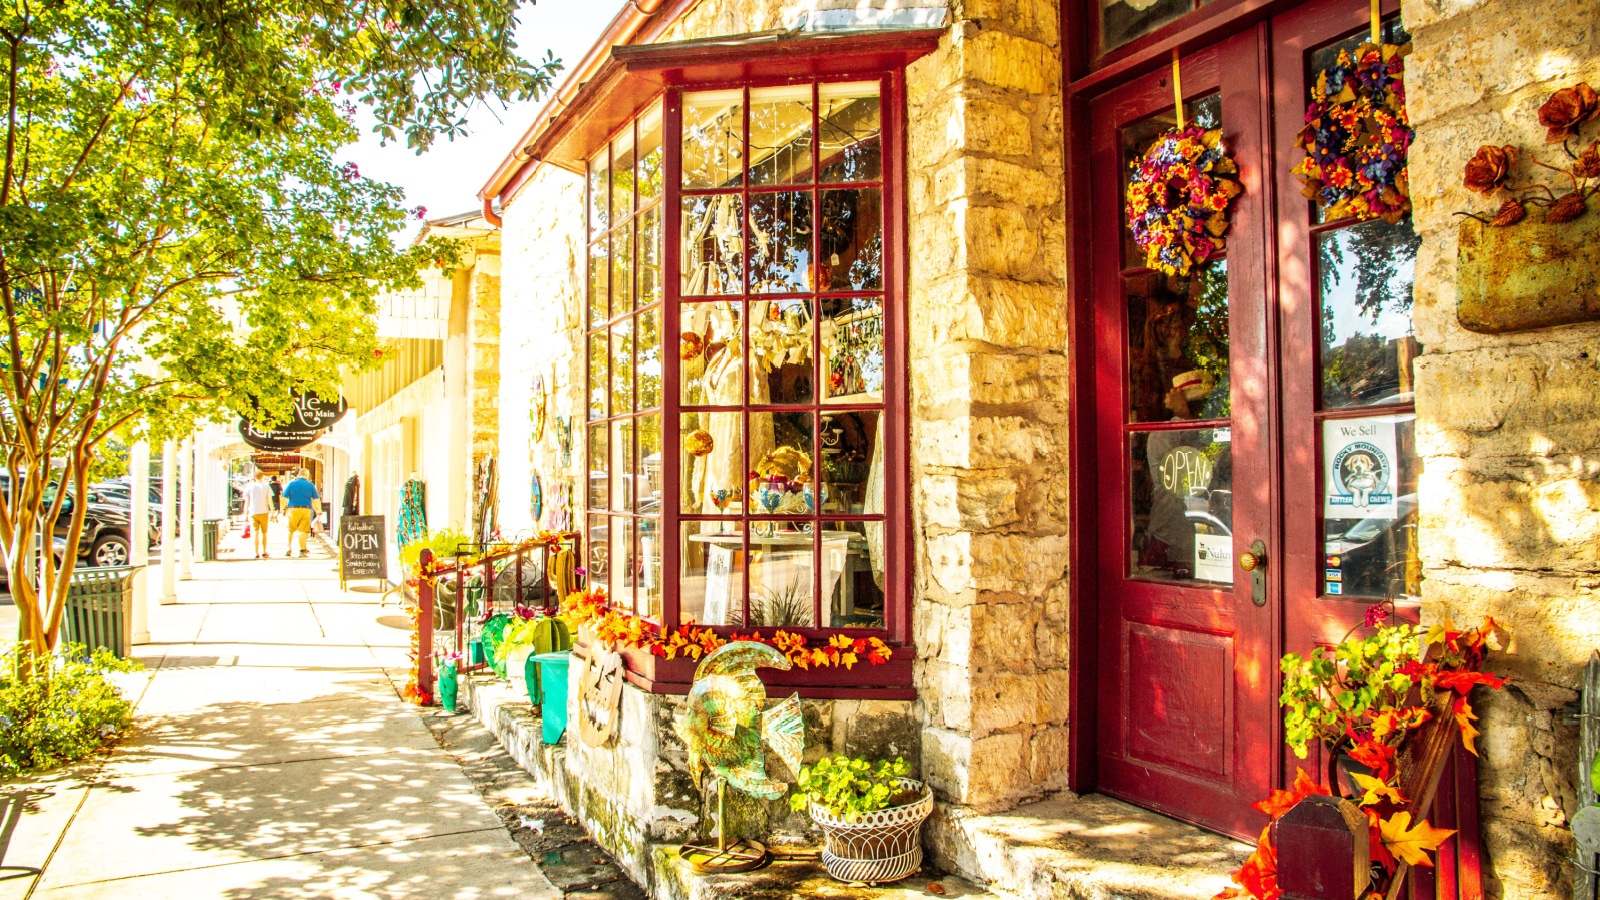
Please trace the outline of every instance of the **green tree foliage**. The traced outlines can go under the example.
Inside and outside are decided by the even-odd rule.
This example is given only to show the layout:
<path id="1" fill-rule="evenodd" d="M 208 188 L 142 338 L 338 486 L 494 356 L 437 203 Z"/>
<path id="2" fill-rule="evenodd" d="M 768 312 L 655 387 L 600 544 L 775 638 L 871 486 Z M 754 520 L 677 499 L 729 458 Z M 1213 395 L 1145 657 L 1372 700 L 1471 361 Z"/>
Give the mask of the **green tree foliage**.
<path id="1" fill-rule="evenodd" d="M 99 447 L 111 436 L 160 438 L 184 431 L 197 419 L 236 411 L 266 426 L 287 419 L 291 389 L 333 391 L 340 367 L 368 367 L 379 351 L 372 328 L 377 292 L 416 283 L 419 266 L 451 256 L 449 247 L 425 245 L 397 251 L 392 238 L 406 217 L 399 189 L 368 180 L 337 154 L 356 137 L 357 102 L 371 107 L 381 137 L 425 149 L 436 135 L 458 135 L 472 103 L 536 97 L 549 87 L 557 63 L 523 61 L 511 39 L 519 0 L 12 0 L 0 5 L 0 65 L 4 70 L 3 170 L 0 174 L 0 306 L 6 329 L 0 349 L 0 449 L 13 484 L 0 509 L 0 561 L 15 573 L 34 550 L 41 523 L 57 521 L 62 496 L 82 496 Z M 44 556 L 39 587 L 11 578 L 26 647 L 52 647 L 74 553 L 58 569 Z M 76 502 L 67 543 L 75 551 L 86 504 Z"/>

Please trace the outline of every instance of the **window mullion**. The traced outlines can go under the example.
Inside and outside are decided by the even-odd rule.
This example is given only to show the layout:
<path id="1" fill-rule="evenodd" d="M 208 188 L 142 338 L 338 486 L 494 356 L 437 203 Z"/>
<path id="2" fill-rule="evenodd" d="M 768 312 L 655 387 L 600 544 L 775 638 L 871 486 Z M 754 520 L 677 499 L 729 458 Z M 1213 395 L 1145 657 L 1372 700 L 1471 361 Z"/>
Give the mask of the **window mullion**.
<path id="1" fill-rule="evenodd" d="M 662 290 L 660 325 L 662 344 L 661 430 L 663 497 L 660 526 L 662 555 L 663 627 L 676 628 L 680 622 L 680 599 L 682 575 L 681 479 L 680 390 L 681 369 L 680 344 L 681 232 L 682 90 L 668 90 L 664 101 L 662 135 L 664 173 L 661 198 L 662 240 L 661 250 Z"/>

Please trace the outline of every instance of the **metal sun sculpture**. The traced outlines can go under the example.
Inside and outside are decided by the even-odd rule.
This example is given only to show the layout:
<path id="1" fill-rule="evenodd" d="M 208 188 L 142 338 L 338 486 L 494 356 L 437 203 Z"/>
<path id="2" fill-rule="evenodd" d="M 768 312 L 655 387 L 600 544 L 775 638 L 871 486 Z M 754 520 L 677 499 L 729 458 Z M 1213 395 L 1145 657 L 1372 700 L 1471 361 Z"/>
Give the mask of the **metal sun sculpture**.
<path id="1" fill-rule="evenodd" d="M 754 669 L 764 666 L 787 670 L 793 666 L 781 652 L 767 645 L 741 640 L 716 649 L 699 663 L 686 708 L 675 723 L 675 730 L 688 749 L 691 776 L 702 789 L 709 774 L 718 790 L 718 841 L 710 845 L 684 844 L 680 854 L 698 871 L 738 872 L 756 868 L 768 859 L 764 846 L 746 838 L 730 844 L 725 830 L 724 797 L 726 786 L 769 801 L 783 797 L 787 785 L 767 777 L 764 748 L 770 748 L 794 771 L 799 771 L 804 747 L 804 727 L 798 694 L 766 710 L 766 690 Z"/>

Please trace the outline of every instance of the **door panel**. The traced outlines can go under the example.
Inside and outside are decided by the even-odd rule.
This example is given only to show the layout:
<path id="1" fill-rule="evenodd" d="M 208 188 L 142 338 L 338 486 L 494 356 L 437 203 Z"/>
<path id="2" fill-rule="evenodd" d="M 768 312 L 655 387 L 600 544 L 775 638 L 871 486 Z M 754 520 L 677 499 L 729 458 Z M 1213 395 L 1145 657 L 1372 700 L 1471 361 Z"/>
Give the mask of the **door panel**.
<path id="1" fill-rule="evenodd" d="M 1261 68 L 1240 61 L 1265 61 L 1264 26 L 1182 59 L 1187 117 L 1220 129 L 1240 169 L 1244 193 L 1233 202 L 1225 258 L 1184 279 L 1145 269 L 1120 214 L 1128 161 L 1175 119 L 1169 71 L 1156 72 L 1108 93 L 1091 104 L 1096 369 L 1095 432 L 1101 518 L 1097 567 L 1100 660 L 1098 695 L 1098 785 L 1101 790 L 1240 837 L 1259 831 L 1261 818 L 1248 805 L 1266 794 L 1275 774 L 1274 604 L 1252 604 L 1250 580 L 1234 563 L 1255 539 L 1272 540 L 1271 392 L 1267 378 L 1268 334 Z"/>

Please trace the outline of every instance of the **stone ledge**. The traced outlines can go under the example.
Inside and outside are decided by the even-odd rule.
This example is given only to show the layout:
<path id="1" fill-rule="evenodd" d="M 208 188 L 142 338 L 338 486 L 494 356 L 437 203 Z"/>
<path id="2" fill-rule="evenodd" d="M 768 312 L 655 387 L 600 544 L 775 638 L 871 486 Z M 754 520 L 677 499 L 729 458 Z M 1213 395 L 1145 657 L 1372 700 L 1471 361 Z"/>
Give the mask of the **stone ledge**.
<path id="1" fill-rule="evenodd" d="M 656 900 L 703 900 L 831 898 L 855 900 L 900 900 L 936 896 L 926 888 L 935 881 L 944 889 L 943 897 L 973 900 L 997 900 L 994 896 L 957 877 L 944 876 L 928 868 L 895 885 L 878 888 L 852 887 L 830 879 L 815 859 L 776 862 L 756 872 L 733 876 L 699 876 L 677 862 L 677 845 L 657 843 L 646 848 L 648 859 L 635 861 L 648 873 L 647 893 Z M 497 678 L 481 676 L 463 678 L 461 695 L 469 713 L 485 725 L 518 764 L 535 778 L 537 786 L 581 822 L 584 818 L 574 802 L 578 785 L 570 785 L 566 769 L 566 746 L 542 744 L 541 722 L 524 695 Z M 626 871 L 636 868 L 619 859 Z M 618 848 L 606 846 L 607 852 L 616 853 Z"/>
<path id="2" fill-rule="evenodd" d="M 1104 796 L 1064 793 L 1000 814 L 982 815 L 940 803 L 923 835 L 932 862 L 1022 900 L 1202 900 L 1230 885 L 1230 875 L 1251 853 L 1249 846 Z"/>

